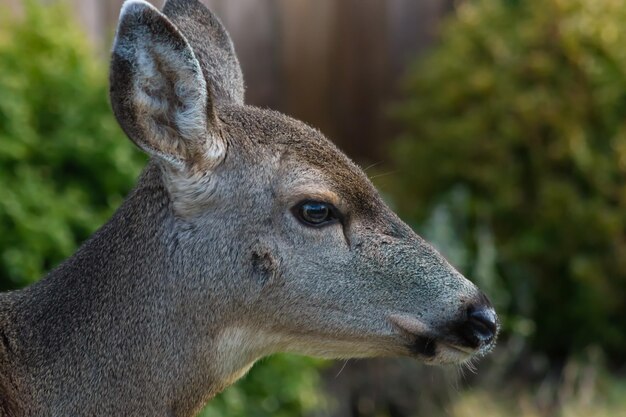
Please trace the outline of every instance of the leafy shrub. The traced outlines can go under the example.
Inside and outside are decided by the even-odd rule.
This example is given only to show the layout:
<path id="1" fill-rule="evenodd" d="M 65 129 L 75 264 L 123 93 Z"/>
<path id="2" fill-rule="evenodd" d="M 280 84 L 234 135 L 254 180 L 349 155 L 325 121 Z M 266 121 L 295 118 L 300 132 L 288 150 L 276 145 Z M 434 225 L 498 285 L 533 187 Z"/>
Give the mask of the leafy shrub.
<path id="1" fill-rule="evenodd" d="M 15 288 L 31 283 L 73 252 L 77 246 L 107 219 L 134 182 L 143 164 L 143 157 L 124 136 L 112 116 L 107 100 L 106 65 L 90 50 L 85 34 L 72 25 L 65 9 L 57 6 L 43 7 L 27 2 L 24 20 L 12 20 L 9 13 L 3 13 L 0 32 L 0 288 Z"/>
<path id="2" fill-rule="evenodd" d="M 626 349 L 626 131 L 626 2 L 607 0 L 557 0 L 540 2 L 526 1 L 478 0 L 463 2 L 443 28 L 441 45 L 413 69 L 408 83 L 409 98 L 397 110 L 404 127 L 403 137 L 394 148 L 395 159 L 404 173 L 397 190 L 398 201 L 407 216 L 417 223 L 423 222 L 436 206 L 446 205 L 449 211 L 465 219 L 465 230 L 458 230 L 467 253 L 465 271 L 475 270 L 481 248 L 478 238 L 485 229 L 494 242 L 495 285 L 511 295 L 504 306 L 510 317 L 526 314 L 534 322 L 533 346 L 559 356 L 591 344 L 601 344 L 618 359 Z M 451 203 L 451 196 L 463 195 L 462 204 Z"/>
<path id="3" fill-rule="evenodd" d="M 35 281 L 59 262 L 73 253 L 81 242 L 106 221 L 135 182 L 146 159 L 124 135 L 114 119 L 107 101 L 106 63 L 96 56 L 65 8 L 58 6 L 41 6 L 31 0 L 25 3 L 25 19 L 15 21 L 0 11 L 0 64 L 0 289 L 21 287 Z M 253 416 L 258 417 L 303 415 L 322 404 L 318 386 L 317 362 L 306 358 L 278 355 L 255 367 L 245 379 L 214 400 L 201 416 Z"/>
<path id="4" fill-rule="evenodd" d="M 280 354 L 260 361 L 240 382 L 228 389 L 213 400 L 208 405 L 198 417 L 290 417 L 312 415 L 317 415 L 322 410 L 327 410 L 329 405 L 320 388 L 321 378 L 316 370 L 323 363 L 319 360 L 298 356 Z"/>

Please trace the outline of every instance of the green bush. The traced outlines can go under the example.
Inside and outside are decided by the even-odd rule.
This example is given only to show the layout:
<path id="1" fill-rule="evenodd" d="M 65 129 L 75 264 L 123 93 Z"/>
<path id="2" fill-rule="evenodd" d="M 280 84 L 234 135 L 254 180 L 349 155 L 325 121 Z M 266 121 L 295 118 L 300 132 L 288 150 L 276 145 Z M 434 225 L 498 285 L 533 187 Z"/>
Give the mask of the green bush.
<path id="1" fill-rule="evenodd" d="M 623 361 L 626 348 L 626 47 L 626 2 L 607 0 L 572 0 L 526 1 L 478 0 L 463 2 L 442 29 L 441 44 L 412 70 L 408 85 L 409 98 L 397 108 L 405 132 L 394 148 L 394 158 L 404 174 L 396 191 L 399 206 L 417 225 L 442 208 L 453 221 L 465 252 L 463 268 L 468 275 L 474 271 L 479 282 L 492 273 L 494 298 L 507 315 L 505 322 L 510 331 L 515 322 L 510 319 L 524 315 L 533 321 L 533 346 L 557 357 L 590 345 L 600 345 Z M 493 269 L 479 268 L 485 239 L 493 241 Z"/>
<path id="2" fill-rule="evenodd" d="M 143 157 L 124 136 L 112 116 L 107 100 L 106 65 L 91 51 L 83 33 L 74 25 L 68 24 L 68 13 L 61 7 L 43 7 L 27 2 L 24 20 L 12 20 L 9 13 L 3 13 L 0 29 L 0 289 L 21 287 L 34 281 L 73 252 L 77 246 L 108 218 L 134 182 L 143 164 Z"/>
<path id="3" fill-rule="evenodd" d="M 6 10 L 0 12 L 0 64 L 0 289 L 18 288 L 33 282 L 75 251 L 78 245 L 109 217 L 135 182 L 146 159 L 124 135 L 114 119 L 108 103 L 107 64 L 95 54 L 63 6 L 41 6 L 29 0 L 25 5 L 24 20 L 12 20 Z M 216 398 L 201 416 L 251 416 L 258 417 L 303 415 L 322 405 L 317 370 L 319 362 L 299 357 L 278 355 L 257 365 L 245 379 Z"/>
<path id="4" fill-rule="evenodd" d="M 228 389 L 213 400 L 208 405 L 198 417 L 294 417 L 312 415 L 317 415 L 324 410 L 328 410 L 329 405 L 320 388 L 321 382 L 320 376 L 316 370 L 323 363 L 319 360 L 298 356 L 280 354 L 260 361 L 239 383 Z"/>

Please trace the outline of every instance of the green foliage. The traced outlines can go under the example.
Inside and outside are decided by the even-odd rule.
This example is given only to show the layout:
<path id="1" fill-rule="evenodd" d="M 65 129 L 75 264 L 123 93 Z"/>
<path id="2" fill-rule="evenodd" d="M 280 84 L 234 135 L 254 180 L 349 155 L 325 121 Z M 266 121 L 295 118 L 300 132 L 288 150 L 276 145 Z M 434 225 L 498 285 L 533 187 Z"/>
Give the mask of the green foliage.
<path id="1" fill-rule="evenodd" d="M 328 405 L 320 390 L 320 377 L 316 369 L 323 365 L 320 360 L 290 355 L 276 355 L 262 361 L 254 367 L 252 371 L 238 383 L 215 398 L 198 417 L 289 417 L 310 415 L 316 411 L 327 409 Z"/>
<path id="2" fill-rule="evenodd" d="M 618 357 L 626 348 L 626 129 L 626 2 L 611 0 L 571 0 L 527 1 L 480 0 L 463 2 L 443 28 L 441 45 L 413 70 L 408 85 L 410 96 L 397 110 L 404 125 L 404 134 L 393 152 L 403 174 L 396 195 L 405 215 L 421 224 L 435 208 L 443 207 L 463 221 L 463 228 L 457 230 L 467 251 L 465 272 L 478 270 L 481 236 L 494 240 L 494 286 L 511 295 L 506 302 L 496 299 L 509 314 L 507 324 L 511 329 L 514 317 L 529 316 L 534 326 L 533 346 L 556 356 L 597 343 Z"/>
<path id="3" fill-rule="evenodd" d="M 73 252 L 79 244 L 107 219 L 134 182 L 143 164 L 143 157 L 124 136 L 112 116 L 107 100 L 106 66 L 90 49 L 84 34 L 73 25 L 66 10 L 58 6 L 42 7 L 27 1 L 24 20 L 12 20 L 6 12 L 0 26 L 0 288 L 15 288 L 31 283 Z"/>
<path id="4" fill-rule="evenodd" d="M 25 19 L 15 21 L 0 12 L 0 67 L 0 289 L 17 288 L 35 281 L 59 262 L 73 253 L 81 242 L 106 221 L 135 182 L 146 159 L 131 143 L 117 126 L 107 101 L 106 63 L 96 56 L 64 7 L 39 5 L 29 0 L 25 5 Z M 215 399 L 201 416 L 289 416 L 304 415 L 323 404 L 318 384 L 318 361 L 298 357 L 278 355 L 255 367 L 245 379 Z"/>

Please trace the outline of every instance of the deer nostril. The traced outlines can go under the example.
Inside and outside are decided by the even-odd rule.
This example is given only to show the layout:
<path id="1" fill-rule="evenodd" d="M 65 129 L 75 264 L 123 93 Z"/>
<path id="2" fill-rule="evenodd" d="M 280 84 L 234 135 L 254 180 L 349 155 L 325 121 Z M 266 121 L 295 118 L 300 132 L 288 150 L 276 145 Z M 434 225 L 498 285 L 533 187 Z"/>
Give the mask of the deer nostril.
<path id="1" fill-rule="evenodd" d="M 476 345 L 485 345 L 491 343 L 495 337 L 498 328 L 497 321 L 497 317 L 493 308 L 485 306 L 476 307 L 472 306 L 467 311 L 467 320 L 463 327 L 463 334 L 468 341 Z"/>

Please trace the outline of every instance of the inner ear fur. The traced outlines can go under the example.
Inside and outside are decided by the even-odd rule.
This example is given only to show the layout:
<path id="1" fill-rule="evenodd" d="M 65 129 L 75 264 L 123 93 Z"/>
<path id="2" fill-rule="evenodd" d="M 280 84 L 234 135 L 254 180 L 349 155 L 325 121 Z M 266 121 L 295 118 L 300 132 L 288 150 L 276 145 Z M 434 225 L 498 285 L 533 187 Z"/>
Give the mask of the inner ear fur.
<path id="1" fill-rule="evenodd" d="M 147 2 L 140 0 L 133 0 L 125 3 L 122 9 L 112 53 L 110 80 L 110 95 L 114 114 L 129 138 L 146 152 L 178 166 L 186 165 L 197 160 L 218 164 L 223 157 L 225 146 L 218 133 L 217 122 L 201 66 L 185 37 L 168 18 Z"/>

